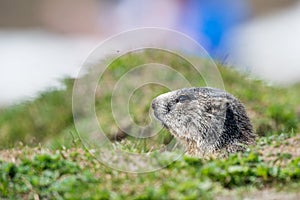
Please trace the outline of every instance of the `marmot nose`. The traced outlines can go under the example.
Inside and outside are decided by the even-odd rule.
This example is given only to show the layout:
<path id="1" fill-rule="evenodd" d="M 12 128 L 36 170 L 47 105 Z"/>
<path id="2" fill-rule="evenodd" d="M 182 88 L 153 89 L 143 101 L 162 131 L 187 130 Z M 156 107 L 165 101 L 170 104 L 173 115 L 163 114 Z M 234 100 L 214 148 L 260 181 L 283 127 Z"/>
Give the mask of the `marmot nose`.
<path id="1" fill-rule="evenodd" d="M 155 98 L 152 102 L 151 106 L 154 111 L 156 108 L 156 103 Z"/>

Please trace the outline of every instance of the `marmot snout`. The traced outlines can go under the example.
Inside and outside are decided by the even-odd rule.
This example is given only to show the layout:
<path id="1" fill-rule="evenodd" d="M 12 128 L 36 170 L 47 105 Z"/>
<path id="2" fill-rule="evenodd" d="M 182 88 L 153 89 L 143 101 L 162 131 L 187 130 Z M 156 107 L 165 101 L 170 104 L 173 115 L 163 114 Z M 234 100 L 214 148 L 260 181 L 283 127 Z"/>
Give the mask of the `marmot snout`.
<path id="1" fill-rule="evenodd" d="M 226 155 L 229 153 L 245 150 L 246 145 L 254 144 L 256 135 L 254 134 L 253 129 L 244 107 L 240 101 L 230 94 L 218 89 L 205 87 L 203 88 L 186 88 L 166 93 L 155 98 L 152 103 L 154 114 L 170 132 L 174 136 L 180 140 L 187 147 L 187 153 L 194 156 L 201 157 L 216 155 Z"/>

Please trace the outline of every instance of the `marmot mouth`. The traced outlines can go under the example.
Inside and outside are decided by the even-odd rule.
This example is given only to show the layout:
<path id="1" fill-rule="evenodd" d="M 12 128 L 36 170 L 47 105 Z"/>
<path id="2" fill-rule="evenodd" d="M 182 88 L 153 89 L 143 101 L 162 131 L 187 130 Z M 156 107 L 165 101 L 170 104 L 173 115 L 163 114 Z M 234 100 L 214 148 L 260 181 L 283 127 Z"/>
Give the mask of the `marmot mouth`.
<path id="1" fill-rule="evenodd" d="M 159 120 L 160 121 L 162 121 L 160 118 L 158 113 L 156 113 L 158 112 L 154 110 L 154 114 L 155 118 Z"/>
<path id="2" fill-rule="evenodd" d="M 159 115 L 155 110 L 154 112 L 154 116 L 155 116 L 157 120 L 159 120 L 164 128 L 169 129 L 169 128 L 164 122 L 161 117 L 161 115 Z"/>
<path id="3" fill-rule="evenodd" d="M 166 124 L 162 122 L 162 126 L 168 130 L 169 130 L 169 128 Z"/>

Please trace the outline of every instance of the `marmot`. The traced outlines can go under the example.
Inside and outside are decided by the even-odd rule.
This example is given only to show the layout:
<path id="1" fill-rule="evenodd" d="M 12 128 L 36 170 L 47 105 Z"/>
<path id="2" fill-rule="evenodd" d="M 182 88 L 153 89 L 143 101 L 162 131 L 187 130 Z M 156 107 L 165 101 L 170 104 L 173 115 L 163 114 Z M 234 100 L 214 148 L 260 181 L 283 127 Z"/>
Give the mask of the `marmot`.
<path id="1" fill-rule="evenodd" d="M 172 135 L 185 145 L 188 154 L 197 157 L 226 156 L 230 153 L 232 153 L 245 150 L 247 145 L 254 144 L 256 136 L 254 132 L 249 118 L 242 103 L 232 95 L 222 90 L 208 87 L 198 88 L 186 88 L 173 91 L 160 95 L 153 100 L 152 105 L 155 117 L 169 130 Z"/>

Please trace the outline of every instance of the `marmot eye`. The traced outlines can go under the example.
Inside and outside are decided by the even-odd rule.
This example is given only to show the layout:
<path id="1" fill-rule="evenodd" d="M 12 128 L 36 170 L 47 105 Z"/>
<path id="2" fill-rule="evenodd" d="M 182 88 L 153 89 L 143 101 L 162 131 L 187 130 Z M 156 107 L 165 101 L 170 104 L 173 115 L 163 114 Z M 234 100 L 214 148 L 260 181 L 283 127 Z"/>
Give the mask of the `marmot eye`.
<path id="1" fill-rule="evenodd" d="M 176 99 L 176 103 L 180 102 L 181 103 L 185 101 L 191 99 L 186 95 L 181 95 Z"/>

